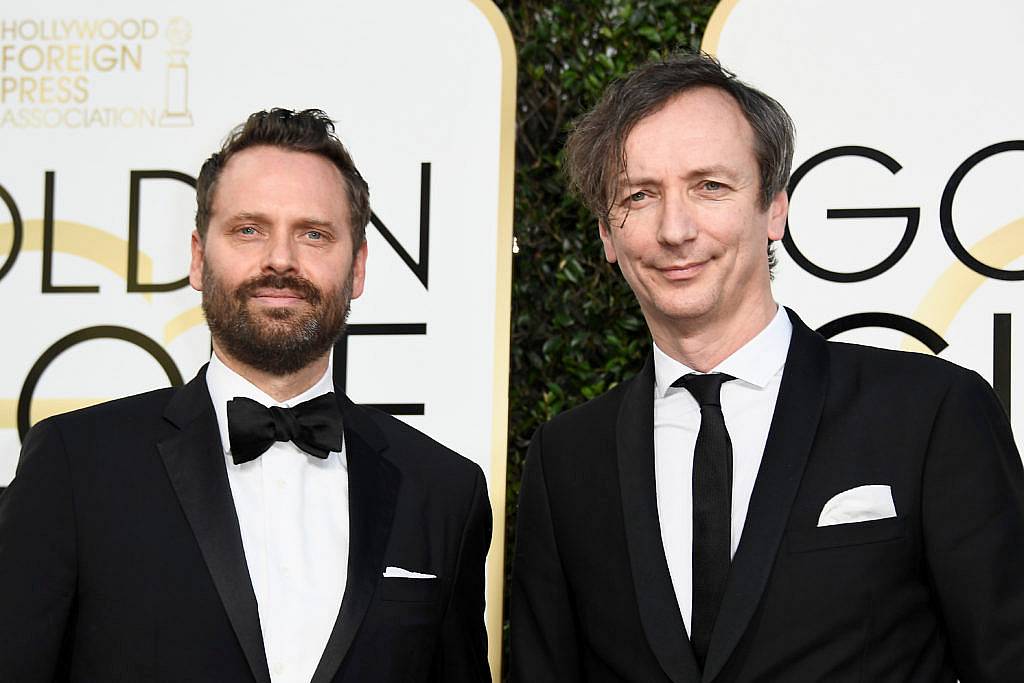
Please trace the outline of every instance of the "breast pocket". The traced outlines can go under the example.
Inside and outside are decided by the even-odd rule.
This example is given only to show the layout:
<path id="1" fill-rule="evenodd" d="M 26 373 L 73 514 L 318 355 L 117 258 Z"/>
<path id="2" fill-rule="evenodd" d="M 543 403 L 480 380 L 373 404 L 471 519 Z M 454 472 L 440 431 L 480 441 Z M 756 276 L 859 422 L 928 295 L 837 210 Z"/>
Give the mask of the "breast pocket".
<path id="1" fill-rule="evenodd" d="M 890 518 L 878 520 L 834 525 L 805 530 L 795 530 L 787 533 L 787 548 L 790 553 L 799 553 L 834 548 L 886 542 L 904 537 L 906 533 L 906 524 L 904 518 Z"/>
<path id="2" fill-rule="evenodd" d="M 437 600 L 440 588 L 440 581 L 436 578 L 421 578 L 383 577 L 380 589 L 380 596 L 382 600 L 396 602 L 431 602 Z"/>

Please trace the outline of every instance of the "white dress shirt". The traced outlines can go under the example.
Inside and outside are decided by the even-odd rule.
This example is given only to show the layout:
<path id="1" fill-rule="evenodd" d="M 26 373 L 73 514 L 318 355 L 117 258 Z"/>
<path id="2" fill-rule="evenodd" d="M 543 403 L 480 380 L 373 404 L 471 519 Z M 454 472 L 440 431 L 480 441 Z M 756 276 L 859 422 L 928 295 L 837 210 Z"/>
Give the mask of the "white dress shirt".
<path id="1" fill-rule="evenodd" d="M 231 459 L 226 403 L 234 397 L 247 397 L 267 406 L 290 407 L 334 390 L 331 366 L 313 387 L 288 401 L 278 402 L 230 369 L 214 353 L 207 372 L 207 382 L 225 451 L 228 479 L 238 519 L 248 569 L 256 597 L 265 650 L 273 683 L 309 683 L 335 624 L 346 584 L 349 547 L 348 480 L 345 447 L 322 460 L 305 453 L 291 442 L 276 442 L 260 457 L 238 466 Z"/>
<path id="2" fill-rule="evenodd" d="M 694 371 L 668 356 L 654 344 L 655 386 L 654 417 L 655 469 L 658 511 L 662 538 L 670 574 L 679 607 L 688 632 L 691 628 L 692 600 L 692 479 L 693 454 L 700 424 L 700 406 L 686 389 L 670 387 L 679 378 Z M 733 473 L 730 554 L 734 555 L 740 540 L 750 499 L 773 416 L 793 326 L 784 308 L 780 307 L 772 321 L 756 336 L 713 369 L 737 378 L 722 385 L 721 402 L 725 422 L 733 447 Z"/>

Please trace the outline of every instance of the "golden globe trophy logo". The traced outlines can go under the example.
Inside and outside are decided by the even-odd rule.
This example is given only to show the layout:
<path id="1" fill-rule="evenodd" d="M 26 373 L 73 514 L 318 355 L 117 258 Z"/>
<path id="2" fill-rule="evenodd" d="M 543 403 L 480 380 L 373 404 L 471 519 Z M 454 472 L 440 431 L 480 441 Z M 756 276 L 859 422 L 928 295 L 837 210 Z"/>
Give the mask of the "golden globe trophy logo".
<path id="1" fill-rule="evenodd" d="M 0 129 L 51 128 L 124 128 L 193 125 L 189 104 L 189 46 L 191 39 L 191 23 L 186 19 L 178 17 L 163 21 L 143 17 L 108 17 L 0 18 Z M 146 86 L 141 89 L 124 87 L 119 81 L 128 80 Z M 163 92 L 156 92 L 152 84 L 162 82 Z M 162 71 L 163 79 L 153 78 Z"/>

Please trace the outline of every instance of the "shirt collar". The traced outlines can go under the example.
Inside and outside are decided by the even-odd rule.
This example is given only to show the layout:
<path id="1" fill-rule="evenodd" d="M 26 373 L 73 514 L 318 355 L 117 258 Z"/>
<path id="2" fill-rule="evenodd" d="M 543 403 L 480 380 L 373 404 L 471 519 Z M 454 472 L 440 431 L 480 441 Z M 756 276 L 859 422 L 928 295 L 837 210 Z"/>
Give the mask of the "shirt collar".
<path id="1" fill-rule="evenodd" d="M 230 454 L 230 446 L 227 415 L 227 402 L 236 397 L 242 397 L 254 400 L 265 406 L 291 407 L 326 393 L 334 391 L 333 380 L 333 354 L 331 355 L 326 371 L 314 385 L 299 395 L 281 402 L 277 401 L 227 366 L 214 352 L 210 360 L 206 375 L 207 385 L 215 411 L 222 444 L 226 454 Z"/>
<path id="2" fill-rule="evenodd" d="M 784 366 L 792 334 L 792 323 L 784 308 L 780 305 L 775 315 L 766 327 L 753 338 L 717 365 L 712 371 L 728 374 L 747 383 L 763 389 Z M 674 382 L 680 377 L 695 371 L 664 353 L 654 342 L 655 391 L 658 398 L 664 398 Z"/>

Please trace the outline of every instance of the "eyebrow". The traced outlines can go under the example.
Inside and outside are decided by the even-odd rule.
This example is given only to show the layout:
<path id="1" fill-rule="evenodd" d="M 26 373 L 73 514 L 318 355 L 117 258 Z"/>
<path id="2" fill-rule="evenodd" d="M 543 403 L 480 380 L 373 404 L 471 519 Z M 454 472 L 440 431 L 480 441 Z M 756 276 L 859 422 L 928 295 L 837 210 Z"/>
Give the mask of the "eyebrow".
<path id="1" fill-rule="evenodd" d="M 712 165 L 693 169 L 685 177 L 690 178 L 712 175 L 721 175 L 730 178 L 735 178 L 735 173 L 726 166 L 722 165 Z M 646 176 L 629 176 L 627 173 L 623 172 L 618 175 L 618 181 L 619 187 L 629 187 L 645 185 L 655 185 L 660 183 L 659 179 Z"/>
<path id="2" fill-rule="evenodd" d="M 713 165 L 694 169 L 689 175 L 688 177 L 714 175 L 723 175 L 732 178 L 736 176 L 736 173 L 728 167 L 723 165 Z"/>
<path id="3" fill-rule="evenodd" d="M 264 214 L 256 212 L 244 212 L 244 211 L 235 214 L 229 217 L 228 221 L 231 222 L 243 221 L 264 222 L 269 218 Z"/>
<path id="4" fill-rule="evenodd" d="M 334 226 L 333 222 L 325 219 L 321 219 L 310 217 L 306 217 L 296 222 L 306 226 L 312 226 L 328 228 Z"/>
<path id="5" fill-rule="evenodd" d="M 269 222 L 270 219 L 268 215 L 260 212 L 248 212 L 244 211 L 235 214 L 230 218 L 230 222 L 246 221 L 261 222 Z M 333 227 L 334 224 L 329 220 L 308 216 L 293 222 L 296 224 L 306 226 L 325 227 Z"/>
<path id="6" fill-rule="evenodd" d="M 625 173 L 621 173 L 618 178 L 618 183 L 619 187 L 629 187 L 643 185 L 650 185 L 659 183 L 657 179 L 642 176 L 637 177 L 630 176 Z"/>

